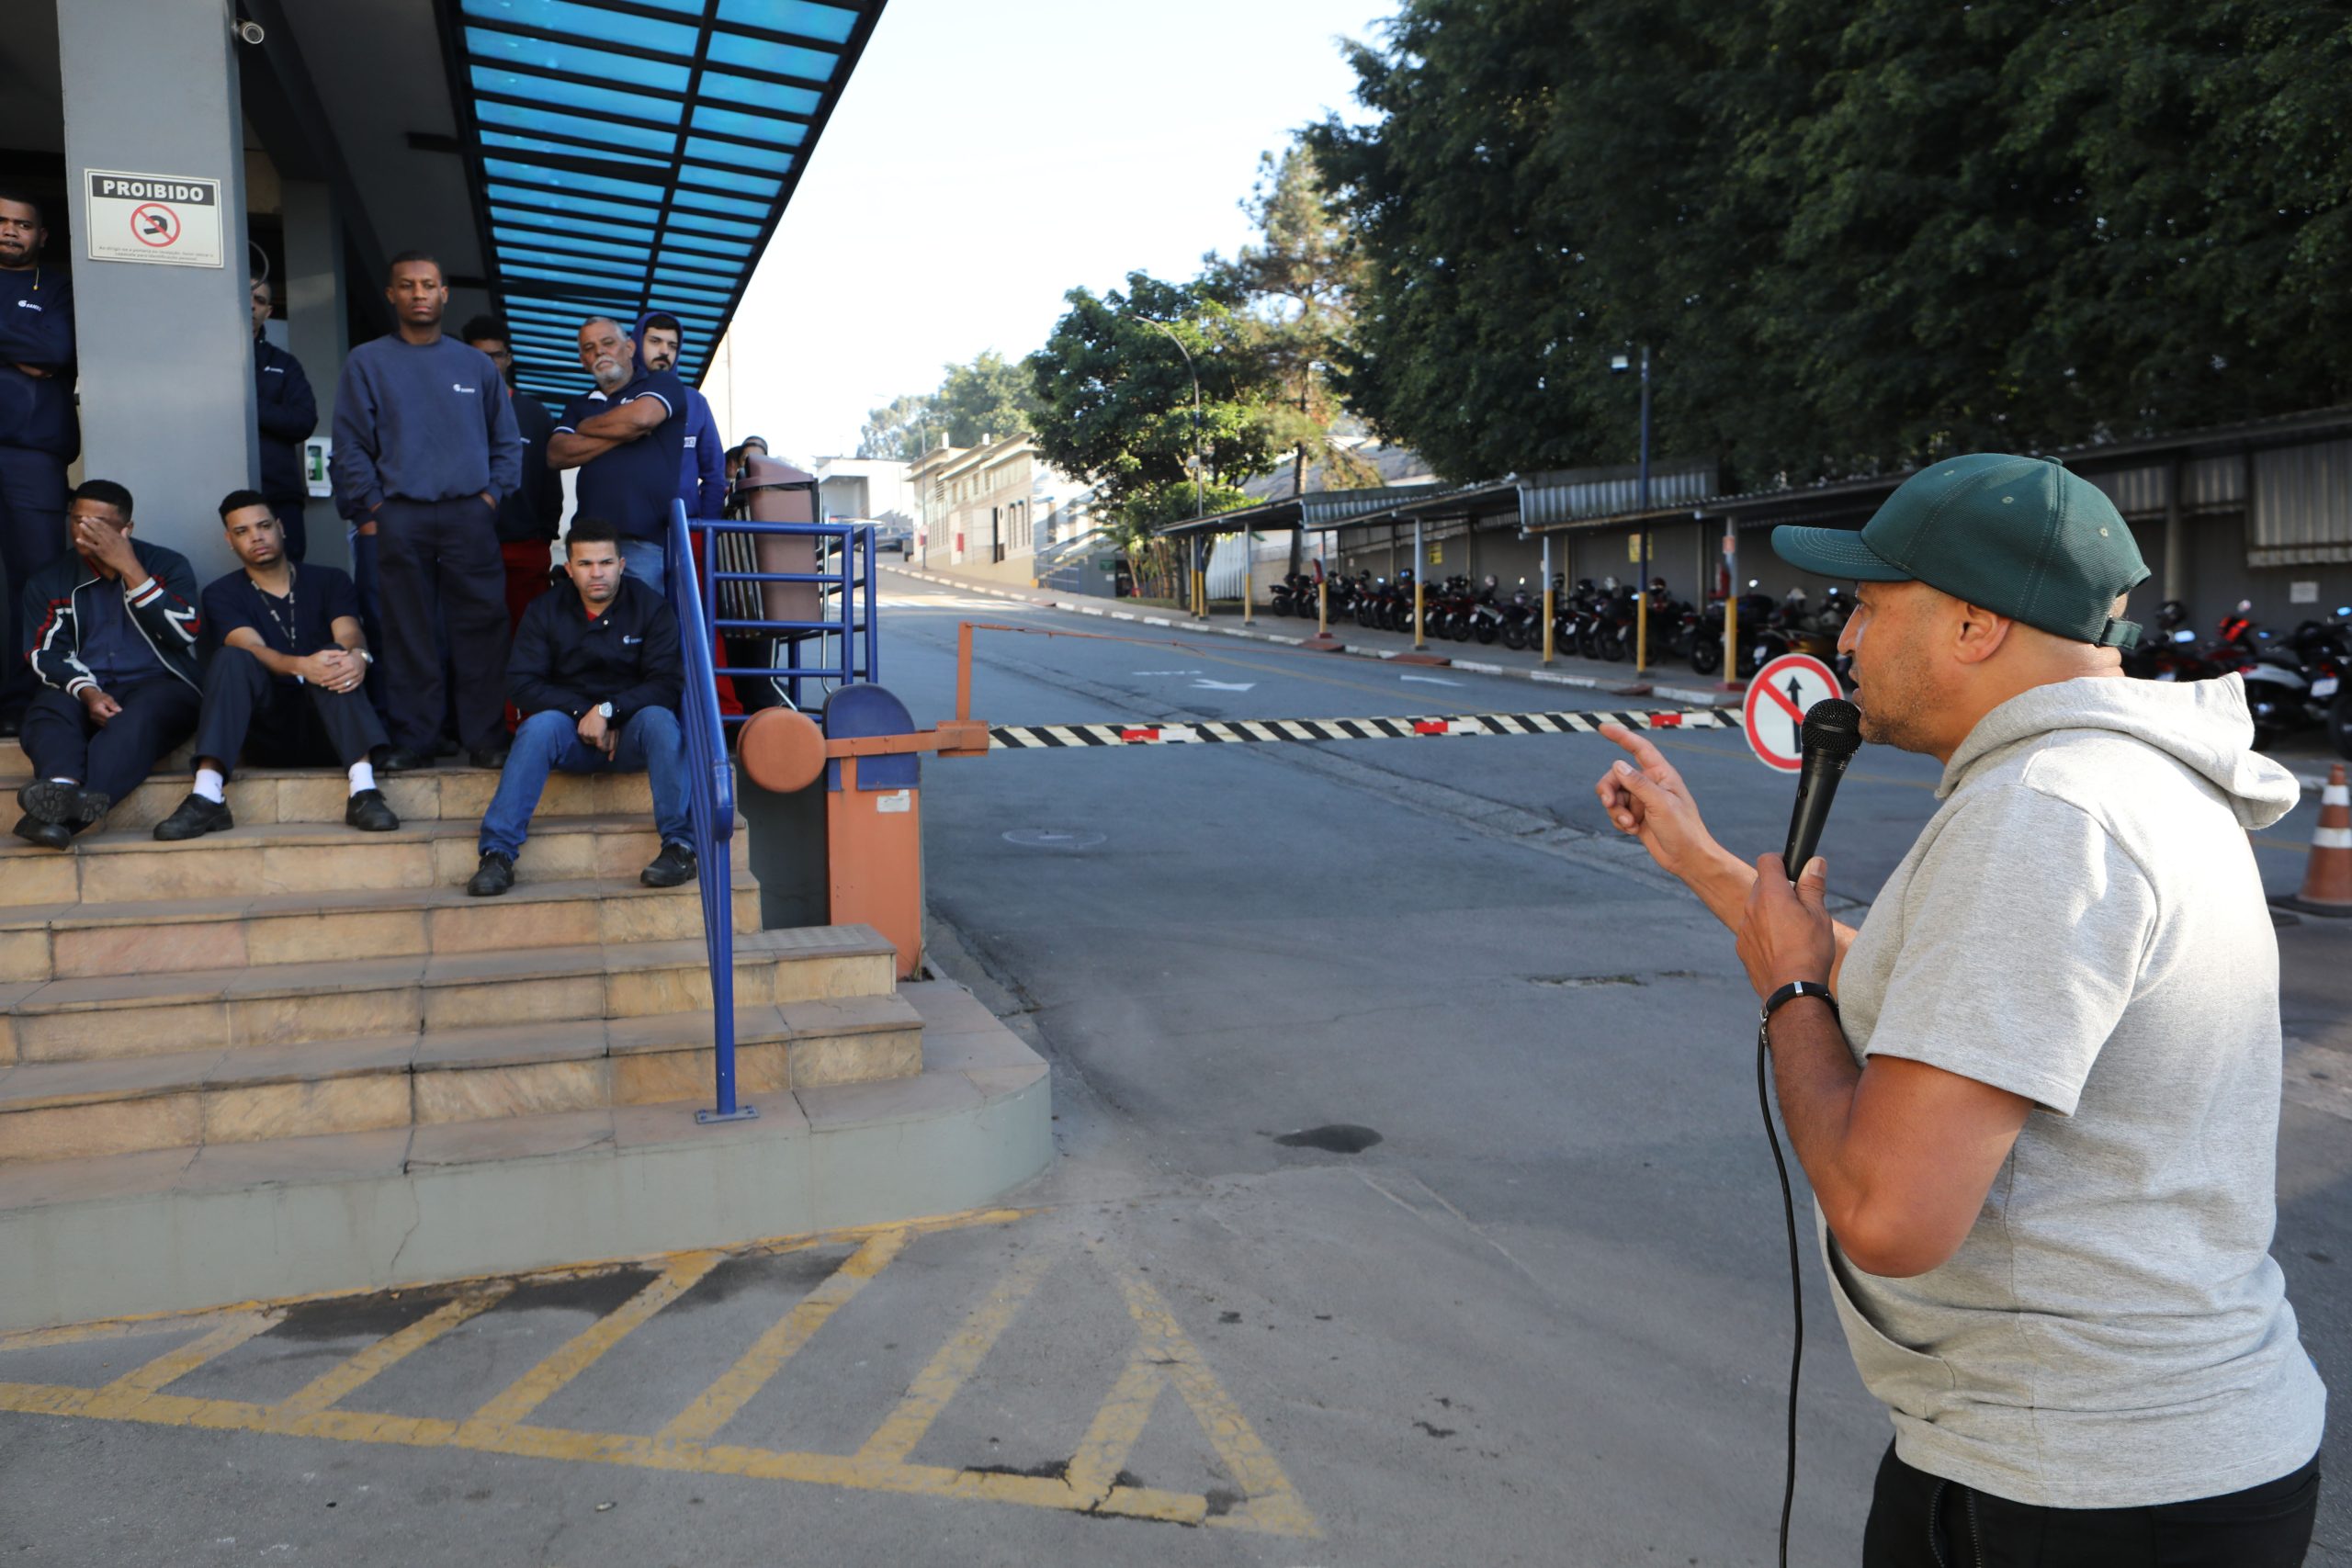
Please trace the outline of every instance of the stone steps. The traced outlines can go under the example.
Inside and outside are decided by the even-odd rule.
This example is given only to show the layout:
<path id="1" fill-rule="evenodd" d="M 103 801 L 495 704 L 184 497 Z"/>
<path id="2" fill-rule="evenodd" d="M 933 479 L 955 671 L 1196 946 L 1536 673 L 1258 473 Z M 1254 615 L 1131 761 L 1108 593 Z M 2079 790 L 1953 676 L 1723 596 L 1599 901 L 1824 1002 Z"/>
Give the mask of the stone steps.
<path id="1" fill-rule="evenodd" d="M 706 1009 L 639 1017 L 423 1030 L 283 1045 L 182 1051 L 150 1056 L 27 1063 L 0 1070 L 0 1161 L 58 1160 L 601 1110 L 691 1100 L 713 1092 L 712 1013 Z M 738 1006 L 738 1092 L 744 1097 L 912 1076 L 921 1071 L 922 1016 L 910 1001 L 890 994 Z"/>
<path id="2" fill-rule="evenodd" d="M 229 781 L 224 793 L 239 828 L 282 823 L 341 824 L 349 788 L 345 776 L 330 768 L 300 769 L 240 769 Z M 398 774 L 378 773 L 378 784 L 402 822 L 447 818 L 480 821 L 497 786 L 498 773 L 467 767 L 447 767 Z M 535 816 L 535 822 L 560 817 L 651 813 L 650 783 L 644 773 L 578 775 L 552 773 Z M 108 831 L 149 830 L 178 807 L 192 789 L 193 774 L 184 766 L 153 773 L 126 801 L 115 803 L 101 825 Z M 14 809 L 16 791 L 29 776 L 0 763 L 0 807 Z M 0 829 L 16 820 L 11 814 Z"/>
<path id="3" fill-rule="evenodd" d="M 254 965 L 586 944 L 699 939 L 704 924 L 697 885 L 653 890 L 628 876 L 521 883 L 494 900 L 472 897 L 457 885 L 387 891 L 311 892 L 199 899 L 0 908 L 0 985 Z M 745 874 L 731 883 L 736 930 L 752 931 L 759 926 L 759 889 Z"/>
<path id="4" fill-rule="evenodd" d="M 76 903 L 104 904 L 345 890 L 390 890 L 462 885 L 477 865 L 478 819 L 406 821 L 395 833 L 363 834 L 336 823 L 281 823 L 245 827 L 182 842 L 160 843 L 145 831 L 113 829 L 85 834 L 64 853 L 0 836 L 0 908 Z M 516 863 L 517 882 L 634 876 L 659 851 L 659 840 L 646 814 L 629 813 L 537 819 Z M 748 840 L 740 818 L 731 842 L 733 873 L 740 877 L 748 874 Z"/>
<path id="5" fill-rule="evenodd" d="M 711 1007 L 705 944 L 697 940 L 515 949 L 55 980 L 0 988 L 0 1060 L 25 1063 L 92 1060 L 346 1039 L 514 1023 L 639 1018 Z M 887 995 L 895 981 L 895 952 L 867 927 L 740 932 L 735 941 L 735 986 L 739 1006 Z"/>

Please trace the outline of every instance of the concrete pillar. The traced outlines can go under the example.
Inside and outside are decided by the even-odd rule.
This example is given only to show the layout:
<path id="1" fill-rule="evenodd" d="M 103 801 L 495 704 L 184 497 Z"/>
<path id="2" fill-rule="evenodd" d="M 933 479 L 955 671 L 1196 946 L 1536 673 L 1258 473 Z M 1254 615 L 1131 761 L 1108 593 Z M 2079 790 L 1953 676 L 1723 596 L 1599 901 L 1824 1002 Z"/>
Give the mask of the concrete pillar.
<path id="1" fill-rule="evenodd" d="M 214 507 L 224 492 L 257 483 L 258 467 L 248 306 L 243 139 L 235 41 L 228 7 L 219 0 L 78 0 L 57 6 L 65 153 L 77 251 L 74 263 L 85 472 L 125 483 L 136 496 L 139 534 L 189 555 L 200 582 L 232 567 Z M 209 268 L 90 260 L 85 233 L 87 171 L 94 169 L 220 180 L 224 265 Z"/>

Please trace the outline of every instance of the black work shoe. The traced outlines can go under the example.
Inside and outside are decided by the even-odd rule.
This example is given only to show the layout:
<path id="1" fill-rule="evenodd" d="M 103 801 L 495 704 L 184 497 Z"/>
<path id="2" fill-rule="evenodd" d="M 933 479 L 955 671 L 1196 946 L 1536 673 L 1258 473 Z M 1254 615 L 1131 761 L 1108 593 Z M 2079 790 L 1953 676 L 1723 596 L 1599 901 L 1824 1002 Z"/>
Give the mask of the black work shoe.
<path id="1" fill-rule="evenodd" d="M 0 716 L 0 739 L 13 739 L 21 735 L 22 720 L 20 716 L 15 715 Z"/>
<path id="2" fill-rule="evenodd" d="M 469 754 L 469 760 L 474 767 L 495 771 L 502 770 L 509 756 L 511 749 L 503 743 L 472 750 Z"/>
<path id="3" fill-rule="evenodd" d="M 698 873 L 697 858 L 694 850 L 683 844 L 670 843 L 662 845 L 659 855 L 641 871 L 640 882 L 650 887 L 673 887 L 695 880 Z"/>
<path id="4" fill-rule="evenodd" d="M 62 824 L 70 829 L 98 821 L 112 804 L 110 796 L 103 793 L 86 790 L 77 784 L 50 780 L 37 780 L 21 787 L 17 793 L 18 803 L 28 817 L 38 822 Z"/>
<path id="5" fill-rule="evenodd" d="M 362 831 L 383 832 L 397 830 L 401 824 L 379 789 L 370 788 L 355 793 L 348 798 L 345 818 L 346 825 Z"/>
<path id="6" fill-rule="evenodd" d="M 74 834 L 71 829 L 60 823 L 38 821 L 28 816 L 19 818 L 13 829 L 16 836 L 39 846 L 60 851 L 70 849 Z"/>
<path id="7" fill-rule="evenodd" d="M 474 897 L 493 897 L 502 895 L 510 890 L 514 883 L 513 860 L 500 852 L 491 851 L 481 852 L 476 873 L 466 886 L 466 892 Z"/>
<path id="8" fill-rule="evenodd" d="M 430 756 L 402 748 L 396 748 L 386 750 L 375 766 L 387 773 L 397 773 L 424 770 L 434 766 L 434 759 Z"/>
<path id="9" fill-rule="evenodd" d="M 231 829 L 234 826 L 232 809 L 225 802 L 212 802 L 192 792 L 172 814 L 155 826 L 153 836 L 158 840 L 174 841 L 191 840 L 214 832 Z"/>

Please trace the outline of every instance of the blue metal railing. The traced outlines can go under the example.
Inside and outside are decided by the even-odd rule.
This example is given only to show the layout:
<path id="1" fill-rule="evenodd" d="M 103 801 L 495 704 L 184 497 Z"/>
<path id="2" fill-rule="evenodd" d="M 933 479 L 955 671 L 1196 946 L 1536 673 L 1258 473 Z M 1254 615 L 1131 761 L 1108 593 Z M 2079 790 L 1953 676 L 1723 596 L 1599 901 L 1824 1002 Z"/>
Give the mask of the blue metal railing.
<path id="1" fill-rule="evenodd" d="M 734 970 L 732 949 L 731 846 L 736 811 L 733 765 L 726 747 L 718 701 L 711 636 L 693 564 L 688 522 L 683 502 L 674 501 L 664 556 L 669 595 L 679 623 L 685 677 L 680 709 L 687 758 L 691 824 L 697 860 L 715 1027 L 716 1109 L 697 1111 L 697 1121 L 707 1123 L 756 1117 L 755 1108 L 739 1105 L 736 1094 Z"/>
<path id="2" fill-rule="evenodd" d="M 744 520 L 689 519 L 683 502 L 673 502 L 665 548 L 668 594 L 679 622 L 685 676 L 681 716 L 687 754 L 692 829 L 697 855 L 714 1016 L 716 1108 L 695 1113 L 704 1123 L 754 1118 L 757 1110 L 737 1102 L 730 848 L 736 813 L 735 777 L 718 700 L 717 677 L 783 682 L 793 707 L 801 708 L 804 679 L 844 684 L 875 679 L 878 658 L 874 526 L 847 524 L 765 523 Z M 737 619 L 706 613 L 719 606 L 719 583 L 809 583 L 839 594 L 836 613 L 813 621 Z M 718 534 L 808 537 L 819 541 L 819 565 L 837 555 L 835 571 L 773 572 L 720 570 Z M 717 665 L 713 634 L 775 637 L 788 654 L 784 669 Z M 804 642 L 833 643 L 831 662 L 801 663 Z M 705 546 L 697 560 L 692 542 L 698 534 Z"/>

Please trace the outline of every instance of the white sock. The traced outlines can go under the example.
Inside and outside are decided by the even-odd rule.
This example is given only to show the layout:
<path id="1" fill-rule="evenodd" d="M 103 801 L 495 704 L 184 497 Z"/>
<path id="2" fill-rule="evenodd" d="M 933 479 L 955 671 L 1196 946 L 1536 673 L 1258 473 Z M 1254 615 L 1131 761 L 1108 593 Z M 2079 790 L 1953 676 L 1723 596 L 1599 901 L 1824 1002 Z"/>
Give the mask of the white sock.
<path id="1" fill-rule="evenodd" d="M 226 780 L 220 771 L 211 768 L 198 768 L 196 773 L 192 793 L 211 803 L 222 805 L 225 801 L 224 788 Z"/>
<path id="2" fill-rule="evenodd" d="M 371 762 L 364 759 L 349 766 L 347 773 L 349 783 L 349 794 L 354 795 L 377 787 Z"/>

